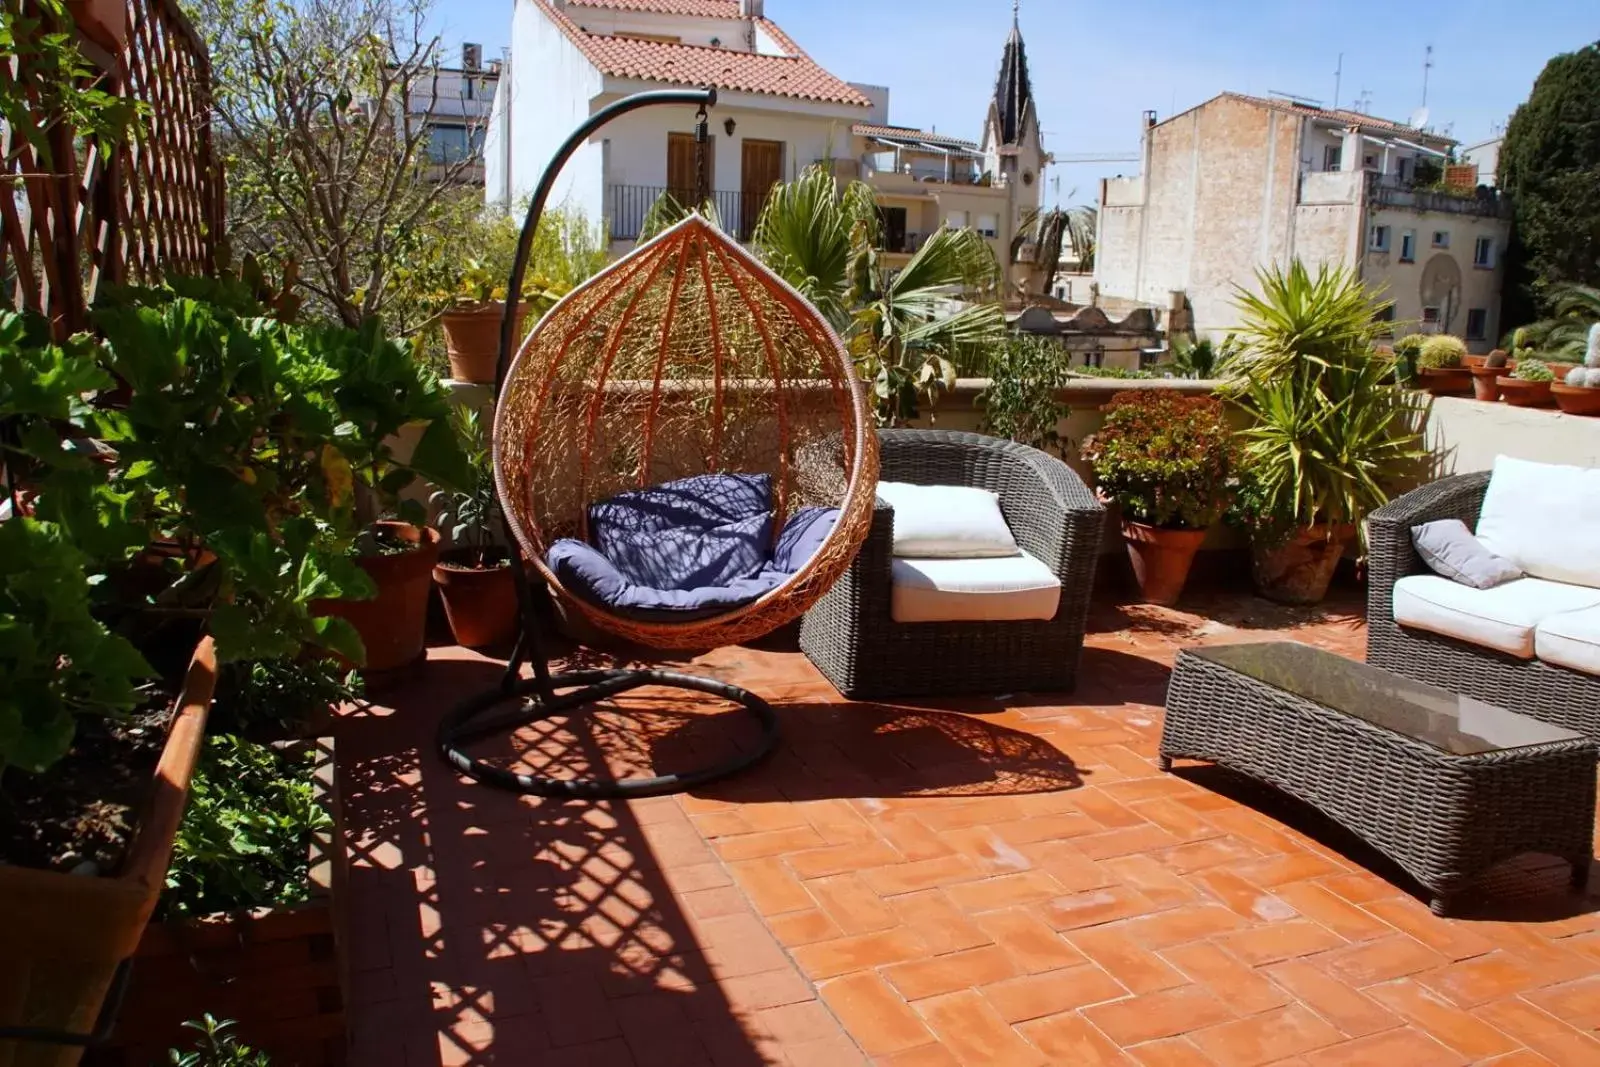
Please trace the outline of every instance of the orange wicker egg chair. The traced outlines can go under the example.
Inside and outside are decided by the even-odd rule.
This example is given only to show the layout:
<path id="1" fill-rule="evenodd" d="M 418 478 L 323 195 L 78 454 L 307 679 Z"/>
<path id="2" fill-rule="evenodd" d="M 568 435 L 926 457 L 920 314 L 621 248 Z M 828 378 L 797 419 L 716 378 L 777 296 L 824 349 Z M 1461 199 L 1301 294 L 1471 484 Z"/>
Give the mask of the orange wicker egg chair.
<path id="1" fill-rule="evenodd" d="M 877 443 L 863 386 L 841 341 L 815 308 L 704 217 L 692 213 L 571 292 L 546 314 L 513 357 L 515 308 L 534 232 L 555 176 L 570 152 L 621 113 L 662 104 L 699 104 L 700 202 L 705 199 L 706 108 L 715 104 L 715 90 L 672 91 L 631 96 L 595 114 L 558 152 L 530 205 L 508 291 L 493 433 L 495 476 L 508 537 L 535 569 L 537 581 L 515 566 L 523 614 L 518 640 L 500 688 L 465 700 L 440 723 L 437 743 L 446 761 L 486 784 L 537 795 L 594 797 L 646 795 L 677 791 L 736 772 L 762 758 L 777 742 L 776 716 L 760 696 L 719 681 L 663 670 L 592 670 L 552 674 L 541 648 L 536 610 L 548 596 L 608 635 L 663 650 L 708 649 L 756 639 L 799 617 L 842 575 L 863 543 L 871 522 L 877 478 Z M 831 529 L 791 574 L 752 598 L 710 611 L 622 611 L 572 584 L 549 559 L 557 542 L 588 544 L 595 506 L 629 493 L 717 474 L 756 475 L 769 487 L 772 538 L 800 507 L 837 509 Z M 650 685 L 708 693 L 738 703 L 761 723 L 760 742 L 717 766 L 636 779 L 590 779 L 518 773 L 465 753 L 463 743 L 554 715 L 572 715 L 611 696 Z M 845 479 L 807 479 L 795 461 L 831 439 L 843 453 Z M 491 716 L 492 708 L 516 701 L 516 711 Z M 533 665 L 533 678 L 521 679 L 523 662 Z"/>

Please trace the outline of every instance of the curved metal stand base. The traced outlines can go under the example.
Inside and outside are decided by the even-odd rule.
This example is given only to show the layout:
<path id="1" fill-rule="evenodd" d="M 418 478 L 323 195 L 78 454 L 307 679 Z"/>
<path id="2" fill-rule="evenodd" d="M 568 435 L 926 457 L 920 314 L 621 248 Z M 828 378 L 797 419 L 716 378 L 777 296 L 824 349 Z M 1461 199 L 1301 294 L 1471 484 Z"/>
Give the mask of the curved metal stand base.
<path id="1" fill-rule="evenodd" d="M 518 793 L 565 799 L 599 799 L 655 796 L 676 793 L 738 773 L 768 756 L 778 743 L 779 731 L 775 713 L 766 701 L 747 690 L 707 678 L 660 670 L 588 670 L 552 675 L 543 683 L 537 677 L 468 698 L 445 716 L 438 728 L 435 743 L 447 763 L 483 784 Z M 589 704 L 644 686 L 658 686 L 706 693 L 735 702 L 750 712 L 761 726 L 761 735 L 755 747 L 713 767 L 648 778 L 620 779 L 561 779 L 512 772 L 469 756 L 457 746 L 502 731 L 509 731 L 551 715 L 573 712 Z M 531 698 L 513 713 L 484 718 L 486 713 L 507 701 L 525 697 Z M 568 686 L 578 688 L 549 697 L 543 694 Z"/>

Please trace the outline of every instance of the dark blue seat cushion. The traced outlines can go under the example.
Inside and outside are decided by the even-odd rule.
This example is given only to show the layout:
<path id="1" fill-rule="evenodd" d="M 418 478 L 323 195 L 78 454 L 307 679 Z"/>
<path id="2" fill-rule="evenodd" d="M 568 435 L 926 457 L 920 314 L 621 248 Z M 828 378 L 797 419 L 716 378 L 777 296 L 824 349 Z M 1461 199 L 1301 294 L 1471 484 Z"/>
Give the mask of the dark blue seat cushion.
<path id="1" fill-rule="evenodd" d="M 780 585 L 810 559 L 835 524 L 837 509 L 805 508 L 791 516 L 773 545 L 769 476 L 716 474 L 698 476 L 609 498 L 589 509 L 593 545 L 571 539 L 558 540 L 549 551 L 548 564 L 565 588 L 614 611 L 639 616 L 685 617 L 714 614 L 747 604 Z"/>

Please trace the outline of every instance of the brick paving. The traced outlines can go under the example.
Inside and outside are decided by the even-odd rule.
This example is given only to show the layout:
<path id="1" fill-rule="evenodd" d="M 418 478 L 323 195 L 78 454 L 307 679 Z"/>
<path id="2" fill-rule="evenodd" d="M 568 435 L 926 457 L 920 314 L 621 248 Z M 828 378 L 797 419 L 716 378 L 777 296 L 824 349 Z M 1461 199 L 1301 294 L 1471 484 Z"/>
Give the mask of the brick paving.
<path id="1" fill-rule="evenodd" d="M 915 1067 L 979 1064 L 1406 1065 L 1600 1063 L 1600 903 L 1567 890 L 1565 866 L 1534 859 L 1511 866 L 1455 920 L 1435 919 L 1396 870 L 1311 811 L 1198 763 L 1164 776 L 1154 766 L 1166 676 L 1179 646 L 1288 636 L 1359 658 L 1364 640 L 1356 596 L 1344 593 L 1319 610 L 1291 612 L 1244 596 L 1202 596 L 1188 611 L 1098 605 L 1076 694 L 885 704 L 844 702 L 797 653 L 732 648 L 696 660 L 694 669 L 747 685 L 777 705 L 786 739 L 773 760 L 734 781 L 684 796 L 627 803 L 556 803 L 503 794 L 461 780 L 432 754 L 433 724 L 455 695 L 495 682 L 498 666 L 468 651 L 434 648 L 426 671 L 382 703 L 353 711 L 340 721 L 341 791 L 353 866 L 348 891 L 354 1064 L 797 1065 Z M 748 738 L 711 702 L 640 690 L 591 720 L 535 726 L 481 750 L 520 765 L 681 766 Z"/>

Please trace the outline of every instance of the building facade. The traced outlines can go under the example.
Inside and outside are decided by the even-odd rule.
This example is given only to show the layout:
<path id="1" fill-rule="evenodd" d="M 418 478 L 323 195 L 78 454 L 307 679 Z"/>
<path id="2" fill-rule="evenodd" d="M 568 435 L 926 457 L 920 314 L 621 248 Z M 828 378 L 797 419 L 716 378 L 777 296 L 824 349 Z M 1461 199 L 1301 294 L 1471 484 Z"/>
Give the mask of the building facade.
<path id="1" fill-rule="evenodd" d="M 483 152 L 485 131 L 500 77 L 500 62 L 484 64 L 481 45 L 467 43 L 462 46 L 461 66 L 457 67 L 439 67 L 417 82 L 408 102 L 408 119 L 414 126 L 424 126 L 428 129 L 427 158 L 432 172 L 441 177 L 450 172 L 455 181 L 462 184 L 482 184 L 484 180 Z"/>
<path id="2" fill-rule="evenodd" d="M 1454 142 L 1434 134 L 1355 112 L 1325 109 L 1294 101 L 1227 93 L 1160 123 L 1147 115 L 1140 176 L 1103 181 L 1095 275 L 1102 294 L 1167 307 L 1176 291 L 1186 295 L 1196 332 L 1219 336 L 1236 323 L 1235 285 L 1251 286 L 1257 268 L 1298 258 L 1311 267 L 1336 263 L 1354 267 L 1368 286 L 1393 301 L 1397 332 L 1447 332 L 1462 335 L 1474 351 L 1488 351 L 1498 336 L 1499 297 L 1510 224 L 1505 203 L 1489 188 L 1461 194 L 1438 188 Z"/>

